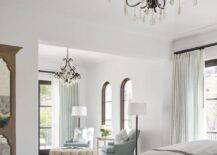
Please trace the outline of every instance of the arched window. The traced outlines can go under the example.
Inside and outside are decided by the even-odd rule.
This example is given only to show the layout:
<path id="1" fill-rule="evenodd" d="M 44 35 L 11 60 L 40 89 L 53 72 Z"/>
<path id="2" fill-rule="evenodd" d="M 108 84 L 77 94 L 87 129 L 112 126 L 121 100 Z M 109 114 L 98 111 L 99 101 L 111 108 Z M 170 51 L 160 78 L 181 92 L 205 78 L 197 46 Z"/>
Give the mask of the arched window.
<path id="1" fill-rule="evenodd" d="M 128 104 L 132 99 L 132 83 L 130 79 L 128 78 L 126 78 L 126 80 L 125 78 L 121 84 L 121 90 L 120 95 L 121 93 L 120 103 L 121 107 L 120 108 L 120 127 L 121 129 L 125 129 L 127 130 L 132 128 L 132 123 L 131 119 L 127 113 L 128 111 Z"/>
<path id="2" fill-rule="evenodd" d="M 111 127 L 112 125 L 112 90 L 111 86 L 109 82 L 105 82 L 102 89 L 102 125 L 106 125 L 107 127 Z"/>

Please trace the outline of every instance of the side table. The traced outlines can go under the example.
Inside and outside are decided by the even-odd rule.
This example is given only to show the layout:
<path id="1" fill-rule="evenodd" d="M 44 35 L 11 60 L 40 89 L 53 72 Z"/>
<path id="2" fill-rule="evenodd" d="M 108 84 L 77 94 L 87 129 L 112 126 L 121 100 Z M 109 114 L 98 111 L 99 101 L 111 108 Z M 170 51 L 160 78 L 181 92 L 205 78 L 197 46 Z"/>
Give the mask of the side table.
<path id="1" fill-rule="evenodd" d="M 103 141 L 105 146 L 106 144 L 106 142 L 110 141 L 114 141 L 114 138 L 110 137 L 99 137 L 95 138 L 97 139 L 97 148 L 96 152 L 97 150 L 97 155 L 99 155 L 99 151 L 100 147 L 99 145 L 100 141 Z"/>

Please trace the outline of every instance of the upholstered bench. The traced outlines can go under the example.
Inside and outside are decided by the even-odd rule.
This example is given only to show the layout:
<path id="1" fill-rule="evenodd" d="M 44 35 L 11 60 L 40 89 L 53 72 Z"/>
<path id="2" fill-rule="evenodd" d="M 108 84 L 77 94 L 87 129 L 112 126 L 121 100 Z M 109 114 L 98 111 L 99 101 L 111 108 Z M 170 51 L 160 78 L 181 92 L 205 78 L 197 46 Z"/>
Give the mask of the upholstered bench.
<path id="1" fill-rule="evenodd" d="M 63 149 L 59 148 L 61 149 L 51 149 L 50 151 L 50 155 L 95 155 L 95 151 L 91 149 L 83 148 L 85 149 L 81 148 L 83 149 L 77 148 L 79 149 L 75 148 L 70 149 L 66 148 L 61 148 Z"/>

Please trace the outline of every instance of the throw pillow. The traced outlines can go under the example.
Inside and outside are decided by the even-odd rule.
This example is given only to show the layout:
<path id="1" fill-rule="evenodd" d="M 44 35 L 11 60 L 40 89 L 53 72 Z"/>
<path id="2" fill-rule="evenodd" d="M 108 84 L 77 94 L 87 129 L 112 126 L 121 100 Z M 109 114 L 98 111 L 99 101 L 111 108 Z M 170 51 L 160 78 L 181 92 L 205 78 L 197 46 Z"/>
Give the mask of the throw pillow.
<path id="1" fill-rule="evenodd" d="M 77 128 L 74 130 L 73 142 L 74 141 L 75 142 L 88 143 L 87 134 L 87 129 L 85 128 L 79 128 L 81 129 Z"/>
<path id="2" fill-rule="evenodd" d="M 80 129 L 76 128 L 74 131 L 73 141 L 78 142 L 82 140 L 83 139 L 82 136 L 82 129 Z"/>
<path id="3" fill-rule="evenodd" d="M 128 141 L 129 138 L 127 133 L 126 130 L 121 130 L 115 137 L 115 142 L 116 144 L 120 144 L 125 142 Z"/>

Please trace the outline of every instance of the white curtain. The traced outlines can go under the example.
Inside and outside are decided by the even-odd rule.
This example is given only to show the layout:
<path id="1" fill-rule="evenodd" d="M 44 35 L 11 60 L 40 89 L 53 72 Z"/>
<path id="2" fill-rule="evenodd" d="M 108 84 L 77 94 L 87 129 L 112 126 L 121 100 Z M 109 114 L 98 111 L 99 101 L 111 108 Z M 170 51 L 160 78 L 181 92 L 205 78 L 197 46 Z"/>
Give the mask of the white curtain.
<path id="1" fill-rule="evenodd" d="M 73 132 L 76 126 L 76 121 L 74 117 L 73 118 L 71 114 L 72 110 L 72 106 L 78 105 L 78 85 L 73 85 L 68 87 L 60 83 L 59 87 L 60 101 L 60 107 L 59 120 L 60 146 L 63 146 L 64 143 L 69 140 L 73 138 Z"/>
<path id="2" fill-rule="evenodd" d="M 52 146 L 55 147 L 59 147 L 59 104 L 60 106 L 59 100 L 60 102 L 59 95 L 59 80 L 58 80 L 54 78 L 52 78 L 52 98 L 53 108 L 52 112 L 53 110 L 52 117 Z"/>
<path id="3" fill-rule="evenodd" d="M 203 83 L 204 64 L 203 51 L 194 51 L 190 52 L 176 55 L 174 55 L 173 64 L 173 91 L 172 114 L 172 144 L 178 143 L 196 140 L 202 138 L 203 134 L 203 94 L 204 90 L 203 87 L 204 81 Z"/>

